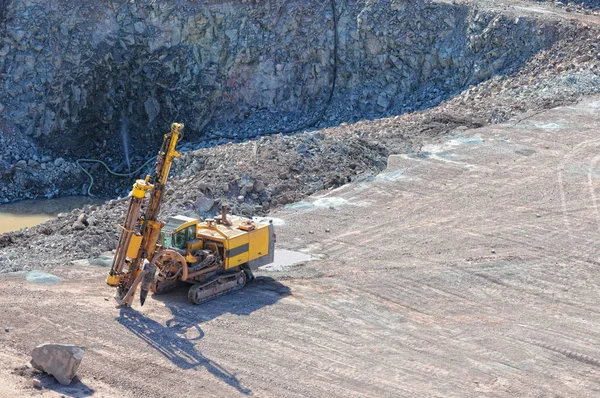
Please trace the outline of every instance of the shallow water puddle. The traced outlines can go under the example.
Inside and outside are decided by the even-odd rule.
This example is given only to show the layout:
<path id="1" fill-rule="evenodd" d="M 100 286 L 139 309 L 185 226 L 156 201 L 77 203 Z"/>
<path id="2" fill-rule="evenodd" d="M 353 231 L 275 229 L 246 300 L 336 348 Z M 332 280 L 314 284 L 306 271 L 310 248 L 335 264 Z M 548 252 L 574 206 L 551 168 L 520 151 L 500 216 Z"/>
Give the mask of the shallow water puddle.
<path id="1" fill-rule="evenodd" d="M 559 125 L 555 123 L 547 123 L 541 122 L 539 123 L 535 123 L 535 127 L 542 129 L 549 130 L 553 130 L 560 129 L 560 125 Z"/>
<path id="2" fill-rule="evenodd" d="M 349 201 L 343 198 L 335 197 L 323 197 L 325 198 L 320 198 L 314 201 L 313 205 L 317 207 L 323 207 L 328 208 L 333 207 L 337 207 L 349 204 Z"/>
<path id="3" fill-rule="evenodd" d="M 279 250 L 275 250 L 274 262 L 265 266 L 259 268 L 266 271 L 282 271 L 290 267 L 296 266 L 311 260 L 316 259 L 312 255 L 304 253 L 283 249 Z"/>
<path id="4" fill-rule="evenodd" d="M 89 265 L 96 266 L 105 267 L 109 267 L 111 266 L 113 261 L 114 253 L 110 252 L 104 252 L 98 257 L 92 258 L 87 261 L 89 261 Z"/>
<path id="5" fill-rule="evenodd" d="M 69 212 L 74 209 L 82 207 L 87 204 L 99 204 L 105 202 L 100 199 L 94 199 L 87 197 L 63 197 L 63 198 L 32 200 L 28 200 L 0 205 L 0 234 L 21 229 L 34 226 L 46 221 L 56 218 L 59 213 L 64 212 Z"/>
<path id="6" fill-rule="evenodd" d="M 439 157 L 447 159 L 456 159 L 460 157 L 458 154 L 449 152 L 442 152 L 438 154 Z"/>
<path id="7" fill-rule="evenodd" d="M 302 201 L 298 201 L 300 202 L 290 203 L 285 205 L 283 209 L 290 210 L 307 210 L 312 208 L 313 204 L 308 202 Z"/>

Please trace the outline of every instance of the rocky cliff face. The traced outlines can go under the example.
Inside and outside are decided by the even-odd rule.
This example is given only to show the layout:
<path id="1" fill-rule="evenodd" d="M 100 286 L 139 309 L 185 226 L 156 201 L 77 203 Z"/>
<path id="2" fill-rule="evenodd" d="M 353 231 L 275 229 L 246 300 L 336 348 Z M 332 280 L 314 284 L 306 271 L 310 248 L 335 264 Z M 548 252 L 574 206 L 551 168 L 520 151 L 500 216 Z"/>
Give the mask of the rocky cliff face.
<path id="1" fill-rule="evenodd" d="M 465 88 L 499 74 L 513 73 L 531 56 L 555 42 L 559 25 L 525 18 L 516 18 L 445 3 L 403 0 L 366 1 L 362 0 L 308 1 L 304 0 L 238 1 L 142 1 L 0 0 L 0 145 L 0 199 L 13 200 L 21 197 L 80 192 L 87 178 L 71 161 L 80 157 L 97 157 L 125 170 L 125 163 L 142 163 L 135 155 L 154 153 L 172 120 L 186 123 L 187 140 L 209 139 L 211 144 L 309 125 L 316 121 L 329 124 L 407 112 L 436 105 Z"/>

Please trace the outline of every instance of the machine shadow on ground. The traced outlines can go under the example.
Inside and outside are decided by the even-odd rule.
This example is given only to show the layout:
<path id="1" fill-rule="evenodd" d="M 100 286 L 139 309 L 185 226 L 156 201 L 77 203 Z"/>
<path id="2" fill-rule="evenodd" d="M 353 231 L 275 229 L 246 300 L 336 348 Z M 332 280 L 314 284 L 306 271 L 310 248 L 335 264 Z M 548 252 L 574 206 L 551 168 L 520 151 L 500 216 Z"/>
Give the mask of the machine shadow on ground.
<path id="1" fill-rule="evenodd" d="M 240 316 L 248 315 L 257 310 L 274 304 L 283 298 L 292 294 L 289 288 L 272 278 L 264 276 L 258 276 L 252 281 L 247 283 L 244 288 L 216 298 L 200 305 L 191 304 L 187 297 L 190 284 L 182 283 L 178 288 L 171 292 L 159 295 L 153 294 L 152 299 L 163 302 L 170 310 L 174 316 L 171 321 L 181 324 L 194 325 L 211 320 L 227 313 Z"/>
<path id="2" fill-rule="evenodd" d="M 218 364 L 198 352 L 194 343 L 205 336 L 199 324 L 227 313 L 242 316 L 248 315 L 261 308 L 272 305 L 281 299 L 291 294 L 289 288 L 269 277 L 258 277 L 242 289 L 217 298 L 201 305 L 193 305 L 187 301 L 187 292 L 190 285 L 184 284 L 173 292 L 153 296 L 153 298 L 164 303 L 169 308 L 173 315 L 164 325 L 149 318 L 132 308 L 121 308 L 119 316 L 116 320 L 134 334 L 178 367 L 182 369 L 191 369 L 201 366 L 205 367 L 209 372 L 244 394 L 251 394 L 251 390 L 242 386 L 236 375 L 228 371 Z"/>

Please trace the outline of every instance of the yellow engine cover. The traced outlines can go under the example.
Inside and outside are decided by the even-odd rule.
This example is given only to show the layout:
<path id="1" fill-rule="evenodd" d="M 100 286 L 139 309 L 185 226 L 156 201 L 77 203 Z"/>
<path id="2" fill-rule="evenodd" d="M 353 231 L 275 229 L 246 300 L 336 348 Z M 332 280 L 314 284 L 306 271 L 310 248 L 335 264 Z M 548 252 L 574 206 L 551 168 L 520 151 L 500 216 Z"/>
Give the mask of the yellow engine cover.
<path id="1" fill-rule="evenodd" d="M 232 268 L 243 264 L 249 261 L 249 235 L 246 233 L 242 233 L 242 234 L 227 240 L 225 249 L 226 251 L 226 260 L 225 269 Z"/>
<path id="2" fill-rule="evenodd" d="M 269 254 L 269 239 L 270 237 L 268 224 L 256 223 L 246 218 L 235 216 L 228 216 L 228 225 L 209 223 L 205 222 L 198 224 L 198 238 L 205 241 L 204 247 L 211 248 L 210 242 L 214 242 L 223 245 L 224 253 L 224 268 L 227 269 L 237 267 L 256 259 L 265 256 Z"/>
<path id="3" fill-rule="evenodd" d="M 262 225 L 249 232 L 249 257 L 248 262 L 268 254 L 269 246 L 269 232 L 268 225 Z"/>

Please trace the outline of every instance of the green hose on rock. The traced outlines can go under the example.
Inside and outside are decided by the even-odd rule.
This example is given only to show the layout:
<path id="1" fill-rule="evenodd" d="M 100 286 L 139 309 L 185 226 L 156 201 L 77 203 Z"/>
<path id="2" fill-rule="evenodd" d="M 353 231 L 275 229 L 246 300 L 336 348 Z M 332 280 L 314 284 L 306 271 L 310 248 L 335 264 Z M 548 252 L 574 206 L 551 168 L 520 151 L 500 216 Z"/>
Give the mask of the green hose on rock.
<path id="1" fill-rule="evenodd" d="M 77 159 L 76 163 L 90 179 L 90 184 L 87 190 L 87 196 L 96 196 L 91 193 L 91 189 L 94 183 L 94 179 L 92 175 L 81 165 L 81 162 L 92 163 L 98 163 L 104 166 L 109 173 L 115 176 L 120 177 L 132 177 L 138 173 L 152 161 L 156 160 L 156 155 L 148 160 L 137 169 L 129 173 L 118 173 L 111 170 L 105 162 L 97 159 L 89 159 L 85 158 Z"/>

